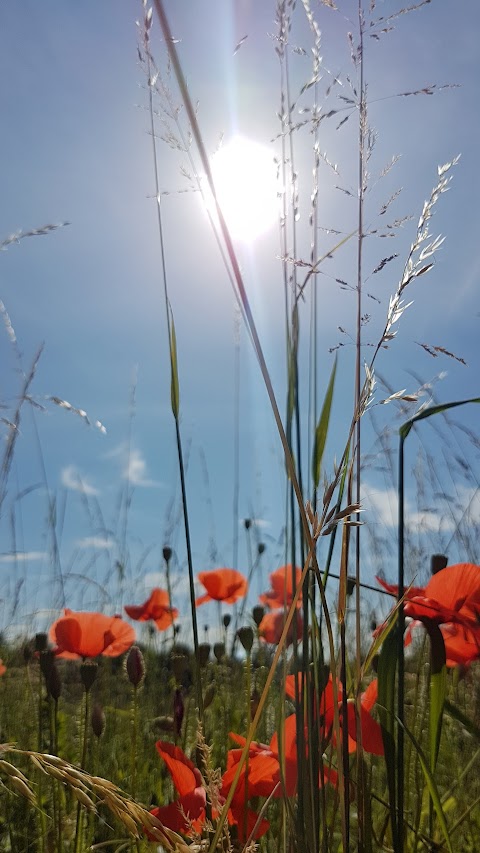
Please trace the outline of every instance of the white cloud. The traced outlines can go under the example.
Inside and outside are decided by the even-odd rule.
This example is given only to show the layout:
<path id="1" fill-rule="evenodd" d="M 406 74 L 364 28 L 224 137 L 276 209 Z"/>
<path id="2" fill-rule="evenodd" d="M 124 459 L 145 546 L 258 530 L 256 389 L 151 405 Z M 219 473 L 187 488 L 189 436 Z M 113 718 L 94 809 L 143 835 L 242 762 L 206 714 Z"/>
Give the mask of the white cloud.
<path id="1" fill-rule="evenodd" d="M 16 552 L 4 553 L 0 554 L 0 563 L 5 563 L 21 561 L 24 562 L 44 559 L 48 556 L 46 552 L 40 551 L 30 551 L 26 552 Z"/>
<path id="2" fill-rule="evenodd" d="M 77 547 L 85 548 L 108 549 L 115 545 L 114 540 L 106 536 L 89 536 L 91 537 L 86 537 L 76 540 Z"/>
<path id="3" fill-rule="evenodd" d="M 372 522 L 380 523 L 388 527 L 396 527 L 398 522 L 398 497 L 397 493 L 393 488 L 383 489 L 368 485 L 364 486 L 364 497 L 362 502 L 362 506 L 367 512 L 362 520 L 367 522 Z"/>
<path id="4" fill-rule="evenodd" d="M 365 485 L 363 507 L 367 512 L 364 518 L 367 523 L 379 523 L 391 528 L 396 528 L 398 524 L 398 494 L 394 488 L 382 489 Z M 412 529 L 417 528 L 419 532 L 445 532 L 453 529 L 454 521 L 452 517 L 433 510 L 416 510 L 406 498 L 405 503 L 405 521 Z"/>
<path id="5" fill-rule="evenodd" d="M 141 451 L 136 448 L 128 448 L 127 444 L 123 442 L 106 454 L 106 458 L 120 458 L 122 466 L 122 477 L 130 482 L 131 485 L 139 487 L 160 487 L 161 483 L 152 479 L 148 476 L 147 465 L 146 461 Z"/>
<path id="6" fill-rule="evenodd" d="M 136 449 L 132 449 L 126 462 L 123 472 L 123 476 L 129 480 L 132 485 L 144 487 L 156 487 L 160 485 L 159 483 L 151 479 L 147 475 L 147 466 L 144 458 L 140 451 Z"/>
<path id="7" fill-rule="evenodd" d="M 62 469 L 60 477 L 62 485 L 66 488 L 71 490 L 78 491 L 88 496 L 98 495 L 99 491 L 93 486 L 83 477 L 80 474 L 74 465 L 69 465 Z"/>

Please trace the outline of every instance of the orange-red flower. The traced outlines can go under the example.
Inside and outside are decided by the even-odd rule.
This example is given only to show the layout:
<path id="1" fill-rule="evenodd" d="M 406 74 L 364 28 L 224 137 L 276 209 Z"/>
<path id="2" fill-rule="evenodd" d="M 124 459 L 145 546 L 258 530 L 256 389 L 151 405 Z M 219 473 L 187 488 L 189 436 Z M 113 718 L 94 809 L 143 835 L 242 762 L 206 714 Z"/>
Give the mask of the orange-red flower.
<path id="1" fill-rule="evenodd" d="M 404 612 L 407 617 L 429 624 L 440 625 L 445 644 L 447 662 L 449 666 L 459 663 L 467 664 L 480 657 L 480 566 L 468 563 L 463 563 L 446 567 L 432 576 L 424 588 L 411 589 L 407 592 L 404 604 Z M 386 591 L 395 592 L 396 588 L 392 587 Z M 390 585 L 381 584 L 386 588 Z"/>
<path id="2" fill-rule="evenodd" d="M 132 627 L 125 622 L 118 615 L 111 617 L 96 612 L 75 612 L 65 608 L 64 616 L 55 621 L 49 630 L 49 638 L 56 645 L 55 654 L 63 658 L 92 658 L 101 655 L 112 657 L 118 656 L 125 652 L 135 641 L 135 633 Z"/>
<path id="3" fill-rule="evenodd" d="M 293 572 L 292 565 L 288 564 L 279 568 L 270 574 L 271 589 L 264 594 L 259 596 L 259 600 L 266 606 L 272 609 L 288 608 L 291 604 L 297 587 L 300 581 L 302 570 L 297 566 Z M 301 592 L 297 602 L 297 607 L 301 606 Z M 295 573 L 295 585 L 293 582 L 293 576 Z"/>
<path id="4" fill-rule="evenodd" d="M 398 594 L 398 585 L 389 583 L 379 576 L 376 576 L 376 581 L 383 587 L 385 591 L 396 597 Z M 405 587 L 405 599 L 411 598 L 415 596 L 421 596 L 425 594 L 425 588 L 423 587 L 407 586 L 409 587 Z"/>
<path id="5" fill-rule="evenodd" d="M 265 614 L 258 628 L 259 635 L 266 643 L 277 644 L 280 640 L 287 616 L 286 611 L 281 611 L 275 611 Z M 303 621 L 301 616 L 297 611 L 287 631 L 286 645 L 290 645 L 293 641 L 294 637 L 294 623 L 296 619 L 296 635 L 299 642 L 302 639 Z"/>
<path id="6" fill-rule="evenodd" d="M 168 805 L 152 809 L 151 813 L 160 820 L 162 824 L 168 828 L 186 835 L 190 835 L 194 832 L 201 832 L 205 819 L 206 792 L 202 782 L 201 774 L 179 747 L 164 741 L 157 741 L 156 749 L 166 764 L 176 790 L 179 795 L 178 799 Z"/>
<path id="7" fill-rule="evenodd" d="M 155 808 L 150 811 L 166 827 L 187 836 L 201 832 L 206 819 L 206 793 L 200 772 L 180 748 L 164 741 L 157 741 L 156 747 L 159 754 L 165 762 L 179 797 L 175 801 L 165 806 Z M 234 798 L 228 816 L 229 824 L 238 824 L 238 833 L 241 840 L 246 841 L 255 826 L 258 815 L 245 806 L 245 802 Z M 269 827 L 268 821 L 261 821 L 260 828 L 255 831 L 255 838 L 259 838 Z M 223 790 L 228 791 L 231 782 L 221 786 Z M 221 794 L 218 805 L 223 805 L 224 800 Z M 218 814 L 214 809 L 212 817 L 217 818 Z"/>
<path id="8" fill-rule="evenodd" d="M 245 818 L 246 801 L 251 797 L 291 797 L 296 794 L 298 778 L 297 737 L 297 724 L 296 715 L 292 714 L 285 719 L 282 735 L 282 745 L 280 749 L 278 733 L 274 734 L 268 745 L 253 742 L 250 744 L 248 762 L 243 765 L 232 802 L 231 809 L 235 818 L 237 810 L 240 815 L 242 810 Z M 229 750 L 227 761 L 227 769 L 222 778 L 221 796 L 226 796 L 236 775 L 243 748 Z M 323 782 L 319 777 L 319 785 L 328 781 L 335 785 L 338 779 L 336 771 L 325 765 L 323 769 Z M 242 748 L 245 744 L 245 738 L 231 732 L 230 737 Z M 260 827 L 256 837 L 260 837 L 268 828 L 267 821 Z M 255 812 L 249 815 L 253 822 Z M 308 730 L 305 726 L 305 738 Z M 238 819 L 239 829 L 241 824 Z"/>
<path id="9" fill-rule="evenodd" d="M 470 629 L 462 625 L 450 624 L 442 625 L 440 628 L 444 640 L 446 656 L 446 666 L 453 667 L 459 664 L 467 666 L 475 660 L 480 659 L 480 626 L 476 629 Z"/>
<path id="10" fill-rule="evenodd" d="M 126 605 L 124 608 L 128 616 L 133 619 L 139 621 L 154 621 L 159 631 L 163 631 L 169 628 L 178 616 L 178 610 L 170 606 L 170 602 L 168 592 L 159 588 L 154 588 L 149 598 L 141 605 Z"/>
<path id="11" fill-rule="evenodd" d="M 360 724 L 363 750 L 376 755 L 383 755 L 384 751 L 381 727 L 371 714 L 378 695 L 378 682 L 375 678 L 361 696 L 360 713 Z M 330 673 L 328 681 L 322 693 L 319 704 L 319 712 L 321 731 L 321 740 L 325 743 L 332 739 L 332 743 L 336 742 L 333 729 L 334 719 L 334 712 L 333 681 Z M 353 699 L 348 699 L 347 705 L 348 751 L 352 752 L 356 751 L 357 732 L 355 704 Z M 295 699 L 295 676 L 291 675 L 286 678 L 285 692 L 290 698 Z M 337 696 L 340 726 L 342 726 L 342 685 L 337 682 Z M 301 683 L 299 679 L 299 689 L 301 689 Z"/>
<path id="12" fill-rule="evenodd" d="M 206 602 L 213 600 L 226 603 L 233 603 L 246 595 L 248 587 L 247 581 L 243 575 L 235 569 L 227 568 L 221 568 L 211 571 L 198 573 L 198 578 L 208 592 L 197 598 L 195 604 L 198 606 Z"/>
<path id="13" fill-rule="evenodd" d="M 3 663 L 2 659 L 0 659 L 0 676 L 4 675 L 7 669 L 5 665 Z"/>

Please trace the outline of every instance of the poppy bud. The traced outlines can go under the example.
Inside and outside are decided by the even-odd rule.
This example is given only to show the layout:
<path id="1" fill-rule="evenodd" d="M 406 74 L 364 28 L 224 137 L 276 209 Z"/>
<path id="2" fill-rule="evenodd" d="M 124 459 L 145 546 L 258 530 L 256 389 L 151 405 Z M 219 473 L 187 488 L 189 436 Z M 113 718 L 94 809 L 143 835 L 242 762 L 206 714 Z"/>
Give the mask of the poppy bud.
<path id="1" fill-rule="evenodd" d="M 172 654 L 170 660 L 173 673 L 177 682 L 181 683 L 190 666 L 190 662 L 188 653 L 187 652 Z"/>
<path id="2" fill-rule="evenodd" d="M 84 661 L 80 667 L 81 679 L 86 692 L 88 693 L 96 679 L 98 668 L 98 664 L 93 661 Z"/>
<path id="3" fill-rule="evenodd" d="M 205 667 L 209 659 L 211 648 L 210 644 L 206 643 L 202 643 L 204 644 L 199 644 L 198 649 L 198 663 L 200 667 Z"/>
<path id="4" fill-rule="evenodd" d="M 91 723 L 92 729 L 96 737 L 99 738 L 101 737 L 105 728 L 106 721 L 106 717 L 102 707 L 100 705 L 96 704 L 93 708 L 91 716 Z"/>
<path id="5" fill-rule="evenodd" d="M 207 688 L 204 695 L 203 700 L 203 705 L 205 710 L 211 704 L 215 695 L 215 684 L 210 684 Z"/>
<path id="6" fill-rule="evenodd" d="M 224 643 L 219 642 L 214 644 L 214 648 L 213 649 L 215 658 L 216 658 L 219 663 L 225 655 L 225 647 Z"/>
<path id="7" fill-rule="evenodd" d="M 174 721 L 173 717 L 169 716 L 160 716 L 152 720 L 152 726 L 154 730 L 170 733 L 174 731 Z"/>
<path id="8" fill-rule="evenodd" d="M 224 614 L 223 619 L 223 624 L 225 628 L 228 628 L 231 622 L 231 615 L 229 614 Z"/>
<path id="9" fill-rule="evenodd" d="M 163 557 L 166 563 L 168 564 L 172 556 L 172 549 L 168 546 L 164 546 L 163 551 Z"/>
<path id="10" fill-rule="evenodd" d="M 248 626 L 244 626 L 237 631 L 237 635 L 245 651 L 249 654 L 252 648 L 254 639 L 254 633 L 252 628 Z"/>
<path id="11" fill-rule="evenodd" d="M 355 579 L 347 576 L 346 593 L 347 597 L 351 596 L 354 591 L 356 583 Z"/>
<path id="12" fill-rule="evenodd" d="M 264 543 L 260 542 L 257 547 L 258 554 L 261 555 L 265 552 L 266 548 L 266 546 Z"/>
<path id="13" fill-rule="evenodd" d="M 31 643 L 27 643 L 23 648 L 23 657 L 25 664 L 29 663 L 33 656 L 33 652 L 32 648 Z"/>
<path id="14" fill-rule="evenodd" d="M 260 605 L 258 605 L 253 608 L 252 613 L 253 619 L 258 628 L 265 614 L 265 609 Z"/>
<path id="15" fill-rule="evenodd" d="M 448 557 L 438 554 L 434 554 L 431 558 L 431 574 L 433 575 L 437 573 L 447 567 L 448 563 Z"/>
<path id="16" fill-rule="evenodd" d="M 181 690 L 177 688 L 174 695 L 173 709 L 174 725 L 174 732 L 177 737 L 180 735 L 184 714 L 185 709 Z"/>
<path id="17" fill-rule="evenodd" d="M 141 650 L 136 646 L 132 646 L 128 654 L 126 661 L 126 669 L 128 678 L 133 687 L 137 688 L 143 680 L 145 675 L 145 667 L 144 660 Z"/>
<path id="18" fill-rule="evenodd" d="M 250 529 L 252 523 L 250 518 L 246 518 L 245 520 L 244 518 L 244 526 L 247 531 Z"/>
<path id="19" fill-rule="evenodd" d="M 34 643 L 35 647 L 35 651 L 42 652 L 46 651 L 48 644 L 48 637 L 46 633 L 37 633 L 35 636 Z"/>
<path id="20" fill-rule="evenodd" d="M 178 636 L 181 630 L 181 625 L 177 624 L 175 625 L 174 626 L 174 635 L 177 636 Z"/>
<path id="21" fill-rule="evenodd" d="M 204 625 L 204 631 L 205 635 L 207 635 L 209 630 L 209 626 L 208 625 Z"/>

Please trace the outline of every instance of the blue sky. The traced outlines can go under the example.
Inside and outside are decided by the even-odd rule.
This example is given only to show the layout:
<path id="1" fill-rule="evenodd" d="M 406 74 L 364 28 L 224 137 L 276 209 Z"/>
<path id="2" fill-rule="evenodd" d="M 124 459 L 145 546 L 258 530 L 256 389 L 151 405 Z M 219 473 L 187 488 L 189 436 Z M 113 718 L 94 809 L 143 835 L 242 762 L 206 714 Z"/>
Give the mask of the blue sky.
<path id="1" fill-rule="evenodd" d="M 142 602 L 154 584 L 164 585 L 161 548 L 167 541 L 175 549 L 174 574 L 177 601 L 185 608 L 185 565 L 173 423 L 170 408 L 168 349 L 156 220 L 151 140 L 148 134 L 147 92 L 136 49 L 141 3 L 4 0 L 0 12 L 2 210 L 0 236 L 68 220 L 68 227 L 12 245 L 2 255 L 2 299 L 16 333 L 23 369 L 27 370 L 40 344 L 44 345 L 31 393 L 47 411 L 24 409 L 0 524 L 0 627 L 39 626 L 63 602 L 80 610 Z M 370 167 L 375 175 L 397 154 L 402 158 L 367 199 L 367 220 L 401 186 L 394 216 L 413 215 L 394 240 L 369 240 L 365 254 L 366 275 L 386 256 L 399 253 L 382 274 L 364 284 L 381 302 L 367 299 L 365 341 L 377 341 L 424 203 L 436 181 L 436 167 L 461 153 L 449 193 L 439 201 L 430 231 L 447 235 L 431 273 L 415 283 L 397 338 L 376 365 L 393 389 L 415 389 L 438 376 L 433 390 L 440 401 L 478 395 L 479 275 L 477 201 L 479 196 L 477 87 L 480 71 L 478 3 L 467 0 L 461 4 L 434 2 L 395 21 L 395 29 L 379 41 L 367 40 L 365 55 L 370 121 L 378 135 Z M 188 460 L 187 481 L 196 571 L 231 564 L 233 551 L 234 299 L 197 193 L 183 193 L 182 158 L 160 142 L 159 162 L 167 265 L 178 342 L 183 436 Z M 265 144 L 278 135 L 279 73 L 274 47 L 275 3 L 216 0 L 165 3 L 208 150 L 239 132 Z M 254 594 L 268 586 L 268 573 L 283 562 L 284 479 L 280 445 L 249 341 L 241 330 L 240 517 L 257 517 L 253 541 L 267 544 Z M 412 523 L 424 525 L 416 540 L 427 548 L 448 545 L 453 560 L 466 559 L 467 539 L 451 541 L 460 517 L 478 519 L 478 449 L 466 434 L 438 426 L 425 428 L 420 445 L 411 440 L 410 466 L 421 447 L 437 461 L 422 474 L 420 462 L 410 483 L 409 510 Z M 273 229 L 249 247 L 239 246 L 239 257 L 282 411 L 285 397 L 284 317 L 278 230 Z M 334 187 L 356 187 L 356 125 L 354 116 L 338 131 L 336 120 L 322 123 L 320 148 L 339 167 L 339 179 L 325 168 L 319 181 L 319 219 L 325 227 L 347 231 L 355 227 L 355 200 Z M 330 352 L 354 328 L 354 294 L 341 290 L 334 280 L 355 281 L 355 248 L 351 243 L 333 259 L 320 278 L 319 395 L 323 395 L 334 358 Z M 391 476 L 378 458 L 378 439 L 365 420 L 365 543 L 372 532 L 385 543 L 386 575 L 394 576 L 395 495 Z M 335 75 L 354 78 L 346 33 L 356 29 L 355 3 L 338 1 L 339 12 L 312 2 L 322 34 L 324 88 Z M 327 470 L 341 451 L 351 413 L 353 347 L 341 347 L 332 434 L 327 449 Z M 299 256 L 307 257 L 312 138 L 307 131 L 296 139 L 300 191 Z M 297 5 L 290 42 L 308 52 L 290 54 L 292 91 L 298 92 L 311 75 L 311 38 L 301 3 Z M 18 358 L 6 332 L 0 335 L 3 416 L 11 418 L 21 384 Z M 106 425 L 106 434 L 47 401 L 54 394 Z M 377 428 L 400 423 L 393 404 L 372 410 Z M 431 96 L 390 97 L 432 84 L 460 84 Z M 56 509 L 57 567 L 53 568 L 48 494 Z M 444 347 L 468 364 L 440 355 L 434 360 L 415 342 Z M 477 432 L 478 415 L 474 406 L 454 418 Z M 164 68 L 163 47 L 154 15 L 152 50 Z M 245 532 L 240 524 L 239 570 L 248 571 Z M 400 2 L 376 2 L 379 16 L 401 9 Z M 308 328 L 308 299 L 301 321 L 305 341 Z M 122 582 L 114 564 L 119 558 L 127 564 Z M 366 563 L 369 582 L 378 563 L 373 557 Z M 333 238 L 322 233 L 319 247 L 330 248 Z M 124 510 L 127 483 L 130 487 L 128 512 Z M 216 618 L 206 609 L 202 621 Z M 378 387 L 376 401 L 387 395 Z"/>

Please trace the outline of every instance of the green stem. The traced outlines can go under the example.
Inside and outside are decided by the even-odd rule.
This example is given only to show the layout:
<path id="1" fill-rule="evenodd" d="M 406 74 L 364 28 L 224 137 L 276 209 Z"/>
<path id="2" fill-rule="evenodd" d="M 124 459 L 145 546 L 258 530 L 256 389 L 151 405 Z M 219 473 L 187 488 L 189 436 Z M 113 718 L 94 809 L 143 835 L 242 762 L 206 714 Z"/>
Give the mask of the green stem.
<path id="1" fill-rule="evenodd" d="M 89 690 L 85 689 L 84 694 L 84 712 L 82 724 L 82 743 L 80 768 L 84 770 L 86 762 L 88 743 L 88 724 L 90 708 Z M 82 819 L 83 815 L 81 803 L 77 802 L 77 808 L 74 853 L 80 853 L 83 839 L 83 823 Z"/>

